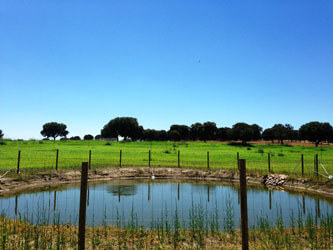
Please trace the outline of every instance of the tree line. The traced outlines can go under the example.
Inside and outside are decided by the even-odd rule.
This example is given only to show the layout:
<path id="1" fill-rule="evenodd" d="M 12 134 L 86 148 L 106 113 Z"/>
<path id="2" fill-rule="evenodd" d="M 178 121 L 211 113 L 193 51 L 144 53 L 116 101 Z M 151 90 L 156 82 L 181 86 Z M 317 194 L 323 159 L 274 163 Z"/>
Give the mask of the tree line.
<path id="1" fill-rule="evenodd" d="M 244 145 L 251 141 L 265 140 L 282 144 L 286 141 L 309 141 L 313 143 L 317 146 L 322 142 L 333 143 L 333 127 L 327 122 L 322 123 L 317 121 L 310 122 L 303 125 L 297 130 L 290 124 L 275 124 L 273 127 L 265 129 L 256 124 L 249 124 L 242 122 L 237 123 L 230 127 L 217 127 L 215 122 L 195 123 L 190 126 L 177 124 L 171 125 L 169 130 L 144 129 L 138 122 L 136 118 L 130 117 L 118 117 L 111 120 L 101 129 L 101 134 L 95 136 L 88 134 L 83 137 L 84 140 L 93 140 L 114 138 L 117 141 L 120 135 L 124 140 L 141 141 L 186 141 L 190 140 L 195 141 L 241 141 Z M 48 139 L 50 137 L 55 140 L 58 136 L 63 138 L 61 139 L 80 140 L 82 139 L 78 136 L 67 138 L 68 133 L 66 124 L 54 122 L 50 122 L 43 125 L 41 135 Z M 4 136 L 3 132 L 0 129 L 0 139 Z"/>

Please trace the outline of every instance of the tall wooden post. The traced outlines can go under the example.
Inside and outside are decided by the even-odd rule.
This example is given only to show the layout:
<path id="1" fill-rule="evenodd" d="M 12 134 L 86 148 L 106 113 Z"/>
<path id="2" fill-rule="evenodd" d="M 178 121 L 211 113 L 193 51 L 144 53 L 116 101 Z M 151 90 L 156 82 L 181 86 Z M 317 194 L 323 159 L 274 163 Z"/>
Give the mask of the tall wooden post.
<path id="1" fill-rule="evenodd" d="M 21 150 L 18 151 L 18 156 L 17 169 L 17 174 L 21 173 L 20 172 L 20 162 L 21 154 Z"/>
<path id="2" fill-rule="evenodd" d="M 270 174 L 271 170 L 271 155 L 272 154 L 268 153 L 268 171 Z"/>
<path id="3" fill-rule="evenodd" d="M 149 150 L 149 154 L 148 157 L 149 159 L 148 158 L 149 162 L 149 167 L 151 167 L 151 150 Z"/>
<path id="4" fill-rule="evenodd" d="M 210 169 L 210 165 L 209 154 L 209 150 L 207 153 L 207 169 Z"/>
<path id="5" fill-rule="evenodd" d="M 239 171 L 239 152 L 237 152 L 237 167 Z"/>
<path id="6" fill-rule="evenodd" d="M 180 151 L 178 149 L 178 168 L 180 168 Z"/>
<path id="7" fill-rule="evenodd" d="M 122 165 L 122 150 L 120 150 L 120 155 L 119 166 L 121 169 Z"/>
<path id="8" fill-rule="evenodd" d="M 241 222 L 242 242 L 242 248 L 243 250 L 247 250 L 249 249 L 248 240 L 248 221 L 247 200 L 247 194 L 246 173 L 246 163 L 245 159 L 239 159 L 240 177 L 240 185 L 241 205 Z"/>
<path id="9" fill-rule="evenodd" d="M 89 170 L 91 170 L 91 150 L 89 150 L 89 162 L 88 165 L 89 163 L 88 167 L 89 165 Z"/>
<path id="10" fill-rule="evenodd" d="M 56 170 L 58 170 L 58 163 L 59 153 L 59 149 L 57 149 L 56 152 Z"/>
<path id="11" fill-rule="evenodd" d="M 87 193 L 88 173 L 88 162 L 82 162 L 81 180 L 80 197 L 80 201 L 79 220 L 79 230 L 78 249 L 80 250 L 84 250 L 85 248 L 85 232 L 86 212 L 86 205 Z"/>
<path id="12" fill-rule="evenodd" d="M 302 176 L 304 176 L 304 156 L 302 153 L 301 158 L 301 166 L 302 172 Z"/>

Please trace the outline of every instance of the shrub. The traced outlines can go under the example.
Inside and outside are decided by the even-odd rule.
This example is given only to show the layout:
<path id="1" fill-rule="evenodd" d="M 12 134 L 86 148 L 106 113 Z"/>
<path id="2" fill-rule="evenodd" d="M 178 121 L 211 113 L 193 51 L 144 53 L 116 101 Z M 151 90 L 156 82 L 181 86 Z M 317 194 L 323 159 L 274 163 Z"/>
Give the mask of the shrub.
<path id="1" fill-rule="evenodd" d="M 264 152 L 264 150 L 262 149 L 258 149 L 257 152 L 263 154 Z"/>
<path id="2" fill-rule="evenodd" d="M 283 153 L 279 153 L 278 155 L 279 157 L 283 157 L 285 155 Z"/>
<path id="3" fill-rule="evenodd" d="M 78 136 L 74 136 L 69 139 L 71 140 L 80 140 L 82 139 Z"/>
<path id="4" fill-rule="evenodd" d="M 112 144 L 108 142 L 104 144 L 107 146 L 110 146 Z"/>
<path id="5" fill-rule="evenodd" d="M 7 144 L 3 141 L 0 141 L 0 145 L 5 145 Z"/>
<path id="6" fill-rule="evenodd" d="M 83 139 L 86 140 L 92 140 L 95 138 L 90 134 L 86 134 L 88 135 L 85 135 Z"/>

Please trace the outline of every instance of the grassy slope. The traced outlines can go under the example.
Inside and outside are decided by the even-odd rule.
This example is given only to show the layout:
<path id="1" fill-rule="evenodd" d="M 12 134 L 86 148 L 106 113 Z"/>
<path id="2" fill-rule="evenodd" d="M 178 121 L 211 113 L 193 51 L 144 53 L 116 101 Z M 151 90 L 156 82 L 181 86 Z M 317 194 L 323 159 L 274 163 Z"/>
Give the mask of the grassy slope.
<path id="1" fill-rule="evenodd" d="M 181 166 L 190 167 L 207 167 L 207 151 L 210 151 L 210 168 L 236 168 L 236 153 L 239 152 L 241 158 L 247 159 L 247 168 L 255 170 L 267 170 L 267 153 L 271 152 L 271 166 L 274 172 L 291 172 L 300 160 L 302 154 L 304 154 L 305 164 L 305 173 L 313 173 L 313 160 L 314 154 L 318 153 L 320 161 L 324 163 L 325 167 L 333 175 L 333 147 L 292 146 L 268 145 L 254 145 L 250 147 L 233 146 L 223 143 L 181 142 L 110 142 L 111 145 L 104 145 L 108 142 L 99 141 L 5 141 L 6 145 L 0 145 L 0 170 L 16 168 L 18 150 L 21 150 L 21 168 L 32 168 L 55 167 L 56 149 L 59 149 L 59 168 L 66 167 L 79 167 L 82 161 L 88 161 L 89 150 L 92 150 L 92 166 L 96 167 L 109 166 L 115 166 L 119 164 L 119 151 L 122 150 L 123 154 L 122 162 L 124 166 L 148 166 L 148 150 L 151 150 L 152 166 L 177 166 L 177 151 L 180 150 L 181 160 Z M 300 165 L 295 172 L 300 172 L 301 168 Z"/>

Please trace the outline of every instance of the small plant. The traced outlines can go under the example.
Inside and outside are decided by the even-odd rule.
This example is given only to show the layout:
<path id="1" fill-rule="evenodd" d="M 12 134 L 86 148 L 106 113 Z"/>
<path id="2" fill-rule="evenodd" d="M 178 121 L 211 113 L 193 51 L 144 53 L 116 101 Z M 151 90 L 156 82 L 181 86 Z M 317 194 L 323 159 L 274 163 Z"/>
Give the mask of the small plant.
<path id="1" fill-rule="evenodd" d="M 257 153 L 263 154 L 264 152 L 264 150 L 260 148 L 260 149 L 257 150 Z"/>
<path id="2" fill-rule="evenodd" d="M 6 145 L 6 142 L 2 141 L 0 141 L 0 145 Z"/>
<path id="3" fill-rule="evenodd" d="M 164 152 L 165 154 L 169 154 L 172 153 L 168 150 L 165 150 Z"/>
<path id="4" fill-rule="evenodd" d="M 285 155 L 283 153 L 279 153 L 278 155 L 279 157 L 283 157 Z"/>
<path id="5" fill-rule="evenodd" d="M 249 148 L 248 146 L 247 150 L 251 150 L 250 146 Z"/>
<path id="6" fill-rule="evenodd" d="M 104 144 L 107 146 L 110 146 L 112 144 L 108 142 Z"/>

